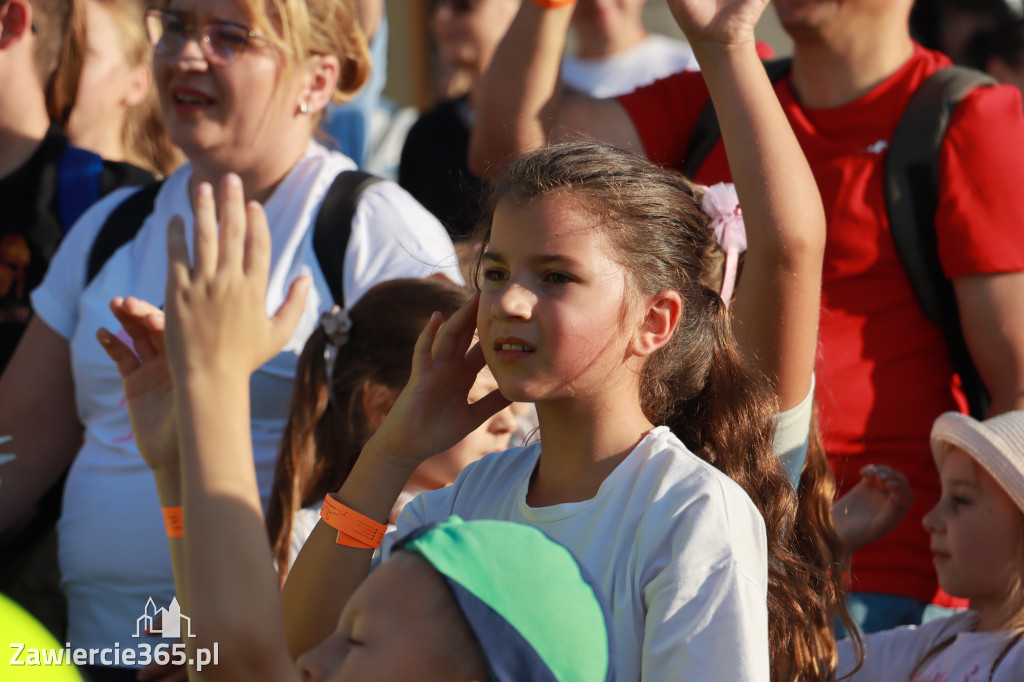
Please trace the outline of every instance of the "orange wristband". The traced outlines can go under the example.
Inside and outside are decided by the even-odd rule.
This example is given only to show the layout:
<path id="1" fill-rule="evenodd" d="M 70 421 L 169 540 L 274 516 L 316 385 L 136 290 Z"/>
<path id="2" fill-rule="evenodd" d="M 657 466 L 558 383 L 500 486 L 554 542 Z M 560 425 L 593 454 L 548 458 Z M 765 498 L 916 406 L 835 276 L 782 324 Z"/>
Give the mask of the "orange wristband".
<path id="1" fill-rule="evenodd" d="M 387 530 L 387 525 L 379 523 L 338 502 L 332 495 L 327 494 L 320 512 L 320 516 L 326 524 L 338 531 L 336 543 L 345 546 L 363 549 L 375 549 L 379 547 Z"/>
<path id="2" fill-rule="evenodd" d="M 166 531 L 168 538 L 183 538 L 183 508 L 179 506 L 177 507 L 162 507 L 162 510 L 165 523 Z"/>
<path id="3" fill-rule="evenodd" d="M 533 0 L 534 3 L 540 7 L 546 9 L 555 9 L 567 6 L 571 4 L 575 4 L 578 0 Z"/>

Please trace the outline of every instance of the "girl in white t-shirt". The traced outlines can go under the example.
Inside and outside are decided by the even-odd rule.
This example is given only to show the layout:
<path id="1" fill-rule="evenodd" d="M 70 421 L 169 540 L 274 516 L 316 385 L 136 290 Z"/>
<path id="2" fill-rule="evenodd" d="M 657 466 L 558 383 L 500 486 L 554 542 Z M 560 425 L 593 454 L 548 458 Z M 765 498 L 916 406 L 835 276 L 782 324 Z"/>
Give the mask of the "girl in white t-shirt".
<path id="1" fill-rule="evenodd" d="M 953 681 L 1008 682 L 1024 679 L 1024 480 L 1024 411 L 1012 411 L 981 422 L 956 412 L 946 412 L 935 421 L 931 436 L 932 451 L 940 474 L 942 494 L 935 507 L 922 520 L 931 537 L 931 547 L 940 587 L 951 595 L 971 600 L 971 609 L 918 627 L 897 628 L 864 637 L 864 664 L 850 679 L 855 681 L 906 680 L 913 682 Z M 847 640 L 839 642 L 840 670 L 852 670 L 853 645 Z"/>

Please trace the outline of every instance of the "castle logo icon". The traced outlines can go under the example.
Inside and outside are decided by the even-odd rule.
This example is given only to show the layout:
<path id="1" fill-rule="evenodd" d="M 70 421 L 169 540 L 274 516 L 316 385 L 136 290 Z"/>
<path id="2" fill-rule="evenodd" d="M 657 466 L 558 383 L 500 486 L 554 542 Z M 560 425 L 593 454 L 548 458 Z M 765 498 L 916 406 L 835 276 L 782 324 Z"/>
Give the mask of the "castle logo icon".
<path id="1" fill-rule="evenodd" d="M 182 621 L 185 625 L 186 637 L 195 637 L 191 630 L 191 619 L 182 613 L 175 596 L 168 608 L 157 608 L 151 596 L 147 602 L 144 610 L 144 614 L 137 619 L 136 633 L 132 637 L 137 638 L 147 634 L 158 635 L 168 638 L 177 638 L 182 637 Z"/>

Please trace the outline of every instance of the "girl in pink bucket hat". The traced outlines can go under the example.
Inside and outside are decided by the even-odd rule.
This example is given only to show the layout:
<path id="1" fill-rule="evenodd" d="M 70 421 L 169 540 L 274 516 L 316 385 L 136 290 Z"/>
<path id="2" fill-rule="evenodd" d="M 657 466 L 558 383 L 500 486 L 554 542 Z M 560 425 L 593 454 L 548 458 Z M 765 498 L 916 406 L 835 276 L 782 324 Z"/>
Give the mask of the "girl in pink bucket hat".
<path id="1" fill-rule="evenodd" d="M 909 680 L 917 682 L 940 680 L 1018 681 L 1024 678 L 1024 411 L 1012 411 L 981 422 L 960 413 L 946 412 L 935 421 L 931 434 L 931 448 L 941 478 L 942 493 L 936 505 L 922 520 L 931 538 L 931 548 L 940 586 L 951 595 L 971 600 L 971 609 L 918 627 L 905 627 L 866 636 L 864 664 L 850 680 Z M 853 644 L 840 641 L 840 670 L 852 668 Z"/>

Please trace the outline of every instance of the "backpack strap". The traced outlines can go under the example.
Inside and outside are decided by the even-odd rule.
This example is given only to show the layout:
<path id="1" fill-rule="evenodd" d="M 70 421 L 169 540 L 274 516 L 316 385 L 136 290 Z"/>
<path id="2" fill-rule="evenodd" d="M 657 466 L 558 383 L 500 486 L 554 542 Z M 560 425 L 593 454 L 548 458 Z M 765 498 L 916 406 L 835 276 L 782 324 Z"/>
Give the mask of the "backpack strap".
<path id="1" fill-rule="evenodd" d="M 90 283 L 101 270 L 109 258 L 122 246 L 133 239 L 141 228 L 145 220 L 153 211 L 156 197 L 162 186 L 163 180 L 144 186 L 129 196 L 112 211 L 97 234 L 90 251 L 87 271 L 86 286 Z"/>
<path id="2" fill-rule="evenodd" d="M 313 236 L 313 244 L 318 262 L 336 302 L 344 303 L 344 259 L 351 232 L 351 226 L 359 200 L 364 191 L 384 179 L 362 171 L 344 171 L 337 176 L 330 186 L 317 215 Z M 86 285 L 98 274 L 108 259 L 122 246 L 134 238 L 148 215 L 153 212 L 156 197 L 162 185 L 162 181 L 143 187 L 129 196 L 113 210 L 98 233 L 90 253 Z"/>
<path id="3" fill-rule="evenodd" d="M 697 122 L 687 145 L 680 170 L 685 176 L 692 179 L 709 154 L 721 137 L 721 132 L 713 102 L 709 99 L 698 116 Z M 763 62 L 770 81 L 774 84 L 790 73 L 792 59 L 787 58 Z"/>
<path id="4" fill-rule="evenodd" d="M 983 73 L 960 67 L 948 67 L 935 72 L 915 91 L 895 130 L 885 158 L 885 199 L 892 237 L 918 302 L 927 317 L 939 325 L 942 330 L 954 369 L 959 374 L 972 416 L 983 420 L 988 404 L 988 395 L 969 353 L 963 336 L 952 282 L 946 277 L 939 260 L 934 223 L 939 199 L 939 163 L 942 145 L 953 110 L 966 94 L 976 87 L 994 85 L 995 81 Z"/>
<path id="5" fill-rule="evenodd" d="M 92 152 L 67 144 L 58 162 L 58 181 L 57 194 L 58 208 L 61 225 L 64 235 L 69 230 L 86 209 L 96 202 L 101 197 L 101 176 L 103 169 L 103 162 L 100 156 Z"/>
<path id="6" fill-rule="evenodd" d="M 339 173 L 328 190 L 317 216 L 313 234 L 313 247 L 321 270 L 330 288 L 334 301 L 339 305 L 344 306 L 344 264 L 348 244 L 351 234 L 352 222 L 360 199 L 365 190 L 384 179 L 363 171 L 352 170 Z"/>

